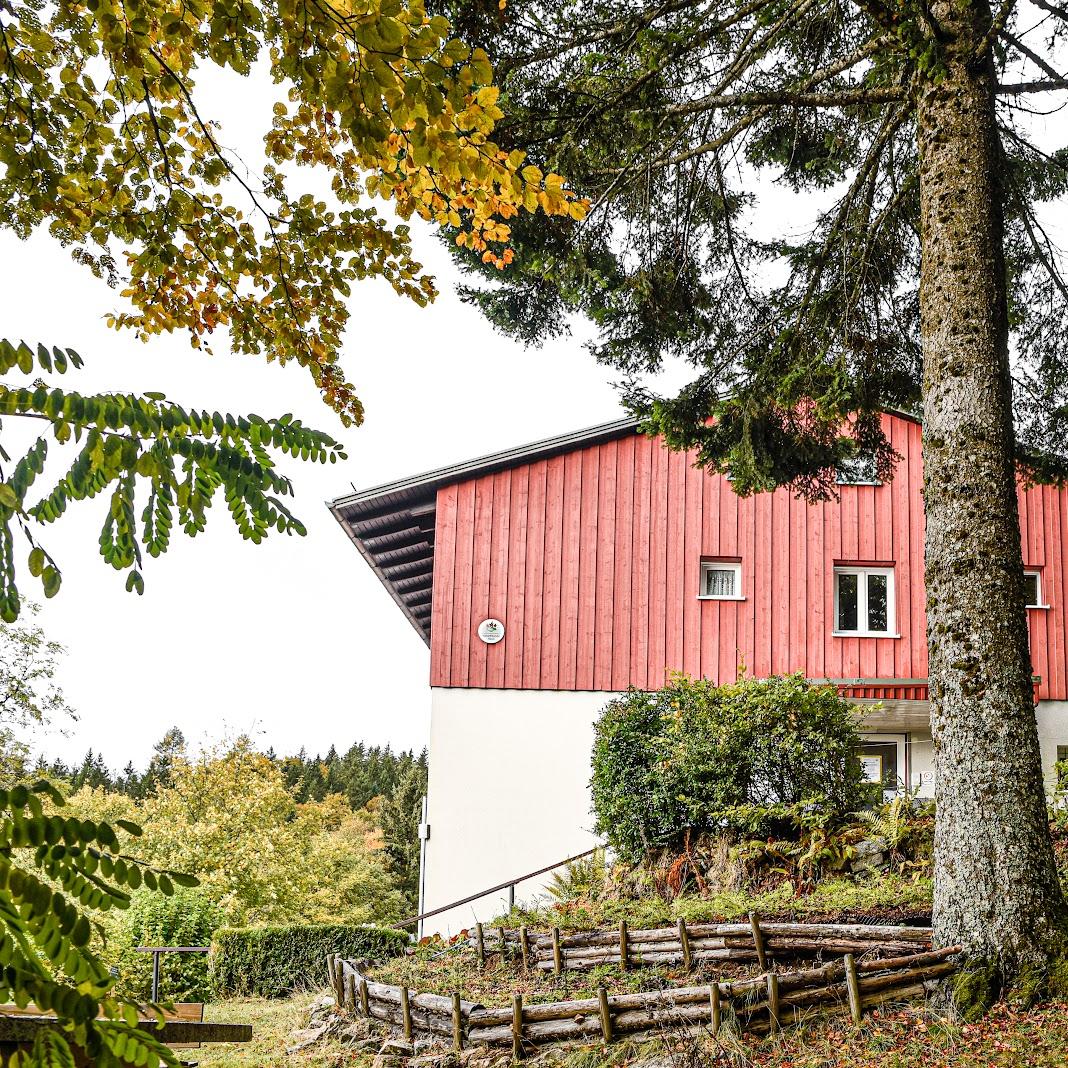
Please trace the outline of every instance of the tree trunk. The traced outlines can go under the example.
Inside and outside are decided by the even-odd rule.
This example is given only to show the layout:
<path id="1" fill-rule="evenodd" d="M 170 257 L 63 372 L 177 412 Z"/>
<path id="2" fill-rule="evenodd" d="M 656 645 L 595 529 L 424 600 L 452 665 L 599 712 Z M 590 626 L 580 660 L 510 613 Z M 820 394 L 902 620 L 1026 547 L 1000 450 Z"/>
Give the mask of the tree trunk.
<path id="1" fill-rule="evenodd" d="M 1015 469 L 1003 232 L 1002 156 L 994 118 L 995 75 L 989 49 L 976 61 L 992 17 L 985 1 L 939 0 L 930 11 L 942 41 L 944 74 L 923 84 L 917 103 L 923 253 L 920 298 L 924 362 L 923 429 L 928 639 L 937 802 L 934 920 L 938 945 L 961 943 L 997 984 L 1038 976 L 1063 949 L 1068 913 L 1057 876 L 1046 817 L 1029 653 Z"/>

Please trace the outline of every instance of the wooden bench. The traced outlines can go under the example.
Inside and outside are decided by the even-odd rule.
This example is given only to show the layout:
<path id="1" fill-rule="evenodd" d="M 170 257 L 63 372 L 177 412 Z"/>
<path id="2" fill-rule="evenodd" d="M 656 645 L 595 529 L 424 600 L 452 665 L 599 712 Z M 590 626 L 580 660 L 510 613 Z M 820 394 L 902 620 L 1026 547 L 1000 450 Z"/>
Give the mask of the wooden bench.
<path id="1" fill-rule="evenodd" d="M 160 1026 L 155 1020 L 141 1020 L 138 1026 L 164 1044 L 174 1048 L 194 1048 L 203 1043 L 232 1042 L 246 1042 L 251 1040 L 253 1032 L 252 1025 L 205 1022 L 202 1019 L 204 1007 L 200 1004 L 180 1007 L 187 1015 L 184 1019 L 177 1011 Z M 18 1051 L 28 1051 L 41 1029 L 61 1027 L 56 1017 L 43 1014 L 32 1007 L 22 1010 L 9 1007 L 0 1014 L 0 1064 L 7 1064 L 12 1054 Z M 75 1049 L 76 1063 L 80 1066 L 90 1064 L 83 1051 Z M 198 1015 L 198 1019 L 189 1019 L 188 1015 Z"/>

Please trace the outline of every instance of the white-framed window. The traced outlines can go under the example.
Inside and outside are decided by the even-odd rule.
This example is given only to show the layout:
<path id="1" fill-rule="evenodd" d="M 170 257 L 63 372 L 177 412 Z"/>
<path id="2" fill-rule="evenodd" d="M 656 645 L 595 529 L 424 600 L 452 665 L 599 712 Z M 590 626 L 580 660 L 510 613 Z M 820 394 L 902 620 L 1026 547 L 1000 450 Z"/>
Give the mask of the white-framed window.
<path id="1" fill-rule="evenodd" d="M 836 482 L 841 485 L 880 485 L 876 470 L 876 461 L 873 453 L 859 453 L 839 463 L 836 470 Z"/>
<path id="2" fill-rule="evenodd" d="M 834 569 L 834 634 L 884 637 L 895 636 L 895 615 L 894 572 L 892 568 L 842 566 Z"/>
<path id="3" fill-rule="evenodd" d="M 1043 601 L 1042 592 L 1041 572 L 1036 570 L 1025 570 L 1024 576 L 1025 590 L 1025 605 L 1029 608 L 1046 608 L 1049 606 Z"/>
<path id="4" fill-rule="evenodd" d="M 742 600 L 741 573 L 741 562 L 706 560 L 701 563 L 699 599 Z"/>

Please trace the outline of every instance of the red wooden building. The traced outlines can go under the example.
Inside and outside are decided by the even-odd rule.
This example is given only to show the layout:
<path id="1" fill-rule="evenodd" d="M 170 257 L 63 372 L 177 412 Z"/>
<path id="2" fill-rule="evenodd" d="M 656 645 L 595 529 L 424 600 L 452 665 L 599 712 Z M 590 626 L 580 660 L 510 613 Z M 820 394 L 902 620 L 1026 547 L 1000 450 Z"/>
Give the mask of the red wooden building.
<path id="1" fill-rule="evenodd" d="M 921 436 L 916 420 L 887 413 L 884 425 L 899 458 L 892 481 L 879 485 L 862 463 L 840 473 L 839 500 L 811 505 L 782 490 L 741 500 L 725 477 L 695 469 L 692 454 L 672 453 L 624 420 L 339 498 L 331 509 L 431 650 L 432 724 L 425 904 L 431 907 L 479 888 L 569 854 L 588 841 L 588 764 L 592 722 L 609 695 L 631 687 L 654 688 L 673 670 L 727 682 L 743 671 L 757 677 L 801 671 L 811 679 L 829 681 L 866 707 L 866 758 L 888 784 L 930 791 L 933 775 L 927 699 Z M 1068 490 L 1039 486 L 1020 493 L 1032 653 L 1044 760 L 1049 769 L 1068 739 L 1068 666 L 1065 632 Z M 463 846 L 475 832 L 499 844 L 489 861 Z M 558 779 L 549 798 L 543 788 L 546 768 Z M 471 910 L 448 918 L 444 926 L 469 923 Z"/>

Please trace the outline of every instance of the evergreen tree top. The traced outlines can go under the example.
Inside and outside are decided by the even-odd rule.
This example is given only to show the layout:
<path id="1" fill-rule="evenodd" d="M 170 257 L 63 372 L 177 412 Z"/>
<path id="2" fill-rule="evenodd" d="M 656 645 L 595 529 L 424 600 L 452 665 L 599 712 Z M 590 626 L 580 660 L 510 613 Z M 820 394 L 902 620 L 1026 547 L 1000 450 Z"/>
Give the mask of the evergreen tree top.
<path id="1" fill-rule="evenodd" d="M 1040 480 L 1068 476 L 1068 284 L 1043 208 L 1068 190 L 1068 150 L 1049 145 L 1031 115 L 1062 105 L 1068 84 L 1059 52 L 1068 29 L 1068 8 L 1042 0 L 1029 3 L 897 4 L 884 0 L 820 3 L 809 0 L 696 0 L 550 3 L 518 0 L 501 13 L 475 0 L 445 5 L 460 31 L 489 51 L 504 90 L 505 112 L 497 133 L 508 146 L 524 148 L 542 168 L 559 169 L 594 205 L 586 219 L 517 219 L 513 231 L 516 262 L 500 277 L 457 248 L 462 263 L 494 280 L 465 290 L 497 326 L 530 343 L 563 333 L 574 310 L 584 312 L 599 329 L 593 351 L 623 375 L 627 401 L 671 446 L 698 448 L 700 463 L 731 474 L 740 494 L 784 484 L 815 498 L 834 494 L 834 465 L 858 451 L 874 454 L 881 478 L 888 476 L 894 455 L 879 426 L 882 408 L 917 409 L 923 374 L 918 303 L 920 244 L 917 129 L 925 93 L 939 93 L 946 64 L 959 57 L 990 68 L 1004 162 L 996 179 L 1005 217 L 1018 443 L 1021 457 Z M 691 366 L 692 380 L 673 397 L 657 396 L 642 383 L 643 376 L 680 362 Z M 799 195 L 787 225 L 769 226 L 759 196 L 772 185 Z"/>

